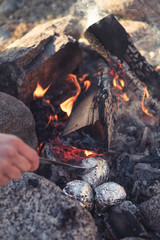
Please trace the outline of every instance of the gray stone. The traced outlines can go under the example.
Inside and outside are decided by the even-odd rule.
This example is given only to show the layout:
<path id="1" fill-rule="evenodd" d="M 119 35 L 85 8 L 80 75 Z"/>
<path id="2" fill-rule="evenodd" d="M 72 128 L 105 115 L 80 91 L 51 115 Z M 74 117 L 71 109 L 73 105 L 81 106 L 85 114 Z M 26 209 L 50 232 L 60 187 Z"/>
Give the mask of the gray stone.
<path id="1" fill-rule="evenodd" d="M 160 194 L 156 194 L 158 195 L 154 196 L 147 201 L 144 202 L 139 205 L 139 208 L 141 212 L 144 217 L 143 220 L 145 225 L 151 228 L 152 230 L 160 232 L 160 226 L 159 222 L 160 216 Z"/>
<path id="2" fill-rule="evenodd" d="M 74 200 L 64 194 L 58 186 L 51 182 L 39 176 L 32 173 L 26 173 L 17 181 L 11 181 L 8 186 L 0 188 L 0 239 L 6 240 L 10 239 L 14 240 L 55 240 L 59 239 L 64 240 L 77 240 L 81 239 L 86 240 L 97 240 L 97 230 L 94 221 L 89 212 Z"/>
<path id="3" fill-rule="evenodd" d="M 5 29 L 0 28 L 0 46 L 2 46 L 8 42 L 10 37 L 9 33 L 4 30 Z"/>
<path id="4" fill-rule="evenodd" d="M 6 133 L 15 135 L 19 137 L 25 142 L 33 148 L 36 149 L 37 145 L 37 137 L 35 131 L 35 124 L 34 119 L 31 112 L 27 106 L 19 100 L 5 93 L 0 92 L 0 132 L 2 133 Z"/>

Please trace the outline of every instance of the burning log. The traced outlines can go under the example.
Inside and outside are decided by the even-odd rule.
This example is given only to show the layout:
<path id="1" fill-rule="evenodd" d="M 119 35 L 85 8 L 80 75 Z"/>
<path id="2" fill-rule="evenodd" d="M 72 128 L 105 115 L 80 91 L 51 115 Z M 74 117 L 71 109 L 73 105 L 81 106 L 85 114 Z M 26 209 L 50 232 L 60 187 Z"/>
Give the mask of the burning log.
<path id="1" fill-rule="evenodd" d="M 112 67 L 112 68 L 116 68 L 117 66 L 116 62 L 113 56 L 117 56 L 119 60 L 124 61 L 128 64 L 131 70 L 136 77 L 146 84 L 154 98 L 160 99 L 159 88 L 160 90 L 160 76 L 155 70 L 145 59 L 138 51 L 132 42 L 130 37 L 125 30 L 112 14 L 104 18 L 98 22 L 90 26 L 85 32 L 85 36 L 88 40 L 93 48 L 106 59 Z"/>
<path id="2" fill-rule="evenodd" d="M 71 28 L 78 29 L 79 24 L 74 28 L 73 26 L 74 22 L 71 16 L 63 18 L 45 23 L 37 26 L 26 35 L 9 46 L 8 46 L 6 50 L 0 53 L 0 91 L 9 93 L 9 94 L 13 95 L 21 100 L 26 103 L 30 102 L 33 93 L 36 88 L 38 81 L 42 87 L 45 88 L 53 82 L 54 87 L 55 89 L 50 88 L 50 90 L 54 96 L 56 98 L 64 84 L 63 80 L 67 75 L 75 70 L 81 60 L 82 54 L 82 50 L 79 46 L 78 42 L 70 36 Z"/>
<path id="3" fill-rule="evenodd" d="M 112 90 L 112 77 L 110 73 L 110 68 L 106 65 L 102 71 L 100 75 L 91 85 L 88 91 L 78 99 L 78 104 L 75 106 L 63 132 L 63 137 L 68 137 L 70 133 L 72 133 L 79 130 L 89 134 L 95 138 L 100 138 L 105 145 L 106 149 L 110 147 L 111 138 L 114 128 L 114 123 L 116 116 L 117 103 L 116 98 Z"/>

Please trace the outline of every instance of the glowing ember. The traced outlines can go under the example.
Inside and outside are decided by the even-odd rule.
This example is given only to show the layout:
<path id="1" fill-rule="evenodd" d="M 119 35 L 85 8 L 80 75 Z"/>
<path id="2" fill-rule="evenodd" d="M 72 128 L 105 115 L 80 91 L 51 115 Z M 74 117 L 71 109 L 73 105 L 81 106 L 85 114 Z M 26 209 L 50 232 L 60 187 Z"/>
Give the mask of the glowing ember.
<path id="1" fill-rule="evenodd" d="M 50 149 L 52 153 L 55 157 L 61 161 L 65 162 L 69 162 L 71 160 L 76 160 L 74 161 L 78 162 L 84 159 L 84 158 L 97 156 L 100 155 L 92 151 L 90 151 L 79 149 L 70 145 L 63 144 L 58 137 L 51 141 L 50 142 Z"/>
<path id="2" fill-rule="evenodd" d="M 47 100 L 45 101 L 49 104 L 51 104 L 50 100 Z"/>
<path id="3" fill-rule="evenodd" d="M 146 96 L 148 100 L 149 96 L 149 94 L 147 89 L 145 86 L 144 91 L 144 93 L 142 101 L 142 106 L 141 104 L 143 112 L 147 115 L 151 117 L 153 117 L 153 116 L 150 112 L 149 114 L 149 110 L 144 106 L 144 101 Z"/>
<path id="4" fill-rule="evenodd" d="M 85 150 L 85 155 L 88 156 L 95 154 L 93 151 L 91 151 Z"/>
<path id="5" fill-rule="evenodd" d="M 68 99 L 64 102 L 60 104 L 60 106 L 63 112 L 66 112 L 69 117 L 72 111 L 73 105 L 74 103 L 81 91 L 81 88 L 77 80 L 77 79 L 76 75 L 70 74 L 66 77 L 71 78 L 72 78 L 72 80 L 74 83 L 77 89 L 77 91 L 76 95 Z"/>
<path id="6" fill-rule="evenodd" d="M 50 86 L 50 84 L 47 88 L 43 89 L 40 85 L 38 81 L 36 89 L 33 94 L 33 97 L 34 99 L 43 97 L 45 93 L 46 93 Z"/>

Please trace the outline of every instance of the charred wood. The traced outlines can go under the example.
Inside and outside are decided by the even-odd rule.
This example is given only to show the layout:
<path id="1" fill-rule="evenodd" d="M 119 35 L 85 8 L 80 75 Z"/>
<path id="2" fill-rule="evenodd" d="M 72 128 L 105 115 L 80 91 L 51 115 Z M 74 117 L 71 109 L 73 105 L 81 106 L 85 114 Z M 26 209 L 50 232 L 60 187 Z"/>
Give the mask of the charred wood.
<path id="1" fill-rule="evenodd" d="M 100 137 L 105 146 L 106 149 L 109 149 L 111 140 L 112 134 L 114 130 L 114 124 L 116 116 L 117 103 L 116 98 L 112 91 L 112 77 L 110 74 L 110 68 L 106 66 L 101 70 L 101 74 L 97 80 L 93 82 L 89 90 L 85 95 L 78 99 L 78 104 L 75 106 L 63 132 L 63 137 L 68 137 L 70 133 L 78 130 L 82 131 L 82 130 L 88 133 L 94 137 Z"/>
<path id="2" fill-rule="evenodd" d="M 136 48 L 132 42 L 130 37 L 125 30 L 112 14 L 104 18 L 100 21 L 90 26 L 85 32 L 85 36 L 88 40 L 94 49 L 100 53 L 112 66 L 112 68 L 116 66 L 113 56 L 117 56 L 119 60 L 124 61 L 128 64 L 131 70 L 135 75 L 138 78 L 147 85 L 148 88 L 154 98 L 160 99 L 159 88 L 160 90 L 160 76 L 154 69 L 139 52 Z"/>
<path id="3" fill-rule="evenodd" d="M 21 100 L 26 103 L 29 103 L 32 99 L 32 94 L 36 88 L 38 81 L 42 87 L 45 88 L 50 84 L 53 83 L 55 89 L 56 85 L 56 90 L 50 89 L 50 94 L 54 95 L 55 98 L 63 85 L 66 75 L 72 72 L 76 69 L 78 65 L 81 60 L 82 54 L 82 50 L 79 46 L 78 42 L 70 36 L 71 25 L 73 29 L 74 22 L 71 16 L 69 16 L 62 18 L 58 19 L 37 26 L 22 38 L 16 41 L 9 46 L 8 46 L 6 50 L 0 53 L 0 91 L 9 93 L 9 94 L 13 95 Z"/>

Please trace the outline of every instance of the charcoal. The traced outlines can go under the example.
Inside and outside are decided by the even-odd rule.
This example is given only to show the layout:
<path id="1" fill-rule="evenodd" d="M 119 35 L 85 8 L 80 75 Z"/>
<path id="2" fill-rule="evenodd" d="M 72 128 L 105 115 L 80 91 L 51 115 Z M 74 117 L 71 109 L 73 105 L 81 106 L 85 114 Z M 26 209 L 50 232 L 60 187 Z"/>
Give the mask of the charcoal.
<path id="1" fill-rule="evenodd" d="M 159 180 L 160 182 L 160 173 L 159 169 L 151 167 L 151 165 L 146 163 L 140 163 L 136 164 L 136 165 L 134 169 L 134 177 L 135 179 L 140 181 L 143 182 L 141 181 L 146 181 L 149 185 L 153 183 L 157 180 Z"/>
<path id="2" fill-rule="evenodd" d="M 155 183 L 151 185 L 147 188 L 146 193 L 147 197 L 151 198 L 152 197 L 155 195 L 159 194 L 160 192 L 160 183 L 158 180 L 154 182 Z"/>
<path id="3" fill-rule="evenodd" d="M 136 210 L 137 211 L 135 206 L 131 203 L 129 204 L 124 202 L 124 203 L 121 204 L 111 208 L 108 212 L 104 214 L 104 223 L 106 227 L 106 237 L 108 236 L 112 236 L 112 239 L 114 239 L 118 240 L 125 237 L 133 237 L 131 236 L 140 237 L 144 237 L 148 239 L 148 235 L 144 227 L 139 221 L 135 215 Z"/>

